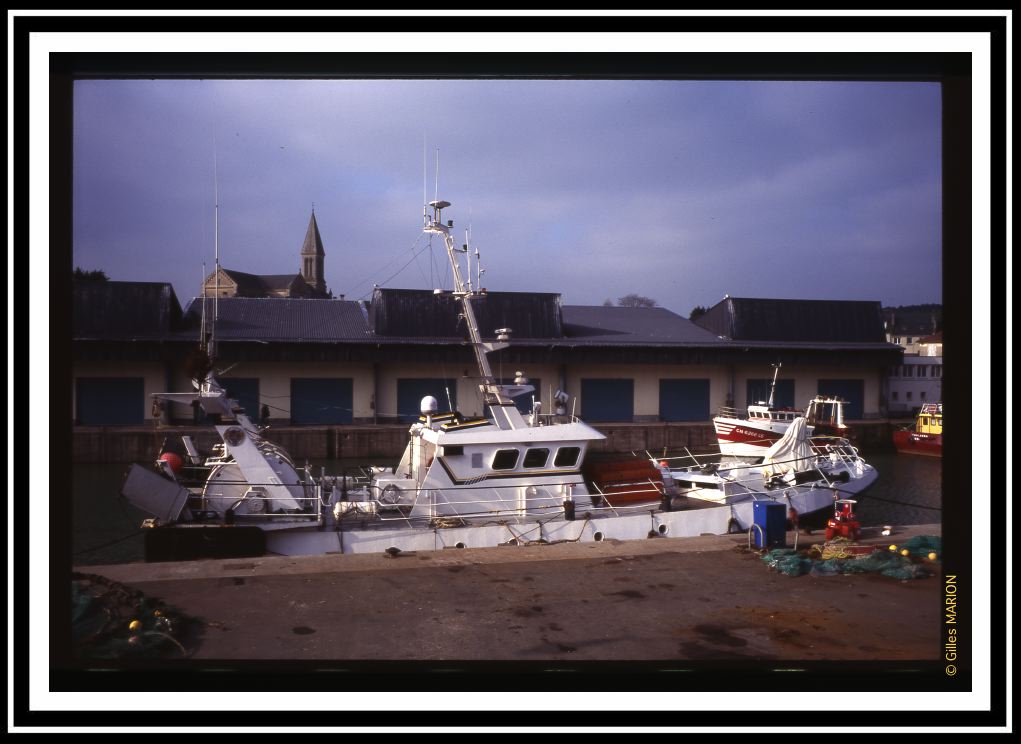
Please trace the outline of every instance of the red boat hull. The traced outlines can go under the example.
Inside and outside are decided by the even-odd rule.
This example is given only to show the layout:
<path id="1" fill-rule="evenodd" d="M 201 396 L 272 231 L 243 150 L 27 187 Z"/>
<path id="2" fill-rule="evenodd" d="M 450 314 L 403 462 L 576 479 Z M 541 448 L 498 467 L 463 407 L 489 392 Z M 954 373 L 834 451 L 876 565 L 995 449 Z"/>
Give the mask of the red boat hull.
<path id="1" fill-rule="evenodd" d="M 942 434 L 931 434 L 919 433 L 907 430 L 893 432 L 894 445 L 899 453 L 912 454 L 940 457 L 942 456 Z"/>

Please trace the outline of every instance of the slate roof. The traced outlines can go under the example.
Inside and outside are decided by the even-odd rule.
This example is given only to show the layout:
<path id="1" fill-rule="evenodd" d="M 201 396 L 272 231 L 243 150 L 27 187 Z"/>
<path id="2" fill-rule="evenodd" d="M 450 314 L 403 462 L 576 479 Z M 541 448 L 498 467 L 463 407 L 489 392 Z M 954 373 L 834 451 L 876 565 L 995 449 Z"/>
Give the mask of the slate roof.
<path id="1" fill-rule="evenodd" d="M 563 306 L 564 335 L 572 344 L 611 345 L 643 345 L 670 344 L 721 346 L 723 342 L 713 333 L 664 308 L 635 308 L 600 306 Z"/>
<path id="2" fill-rule="evenodd" d="M 182 309 L 170 283 L 110 281 L 73 281 L 71 314 L 72 322 L 72 337 L 77 340 L 161 340 L 182 328 Z"/>
<path id="3" fill-rule="evenodd" d="M 358 301 L 228 297 L 219 299 L 217 334 L 219 340 L 441 345 L 464 342 L 468 337 L 463 321 L 458 323 L 459 304 L 447 297 L 437 297 L 427 290 L 377 291 L 371 304 Z M 495 328 L 511 327 L 514 346 L 724 346 L 718 337 L 664 308 L 630 308 L 595 306 L 559 306 L 559 294 L 492 293 L 475 306 L 484 338 L 493 338 Z M 202 298 L 193 298 L 186 311 L 192 329 L 197 328 L 201 316 Z M 213 300 L 207 299 L 207 321 L 213 313 Z M 527 318 L 528 309 L 538 309 L 538 317 Z M 558 309 L 555 320 L 545 314 Z"/>
<path id="4" fill-rule="evenodd" d="M 365 342 L 371 335 L 363 303 L 356 301 L 311 299 L 227 297 L 218 299 L 216 334 L 219 340 L 283 342 Z M 197 328 L 201 318 L 202 298 L 193 298 L 187 307 L 186 314 L 193 328 Z M 214 300 L 208 297 L 206 308 L 207 322 L 211 321 L 214 310 Z"/>
<path id="5" fill-rule="evenodd" d="M 932 311 L 916 310 L 900 310 L 892 308 L 888 308 L 883 311 L 888 334 L 899 336 L 918 336 L 931 334 L 938 328 L 939 320 L 937 313 Z"/>
<path id="6" fill-rule="evenodd" d="M 393 289 L 376 287 L 368 310 L 373 333 L 380 337 L 413 339 L 428 338 L 467 338 L 465 321 L 459 319 L 462 304 L 449 294 L 437 296 L 430 290 Z M 555 293 L 491 292 L 472 301 L 473 309 L 482 338 L 494 338 L 496 329 L 511 328 L 514 339 L 556 339 L 563 335 L 561 316 L 560 295 Z"/>
<path id="7" fill-rule="evenodd" d="M 880 345 L 887 346 L 881 304 L 877 301 L 854 301 L 736 298 L 727 297 L 694 322 L 722 338 L 749 344 L 761 342 L 770 344 L 783 343 L 796 346 L 824 344 L 830 346 Z"/>

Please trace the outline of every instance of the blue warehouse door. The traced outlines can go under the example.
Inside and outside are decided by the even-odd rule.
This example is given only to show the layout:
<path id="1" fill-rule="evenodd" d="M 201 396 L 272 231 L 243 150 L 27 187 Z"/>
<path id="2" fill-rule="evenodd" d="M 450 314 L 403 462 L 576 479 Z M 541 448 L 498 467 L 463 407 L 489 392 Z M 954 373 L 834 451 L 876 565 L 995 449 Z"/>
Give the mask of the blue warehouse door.
<path id="1" fill-rule="evenodd" d="M 144 378 L 77 378 L 76 383 L 77 424 L 93 426 L 123 426 L 143 424 L 148 411 L 144 394 Z"/>
<path id="2" fill-rule="evenodd" d="M 244 410 L 244 413 L 253 421 L 258 423 L 261 419 L 260 413 L 259 378 L 222 378 L 218 381 L 227 391 L 229 397 L 237 400 Z"/>
<path id="3" fill-rule="evenodd" d="M 457 409 L 456 380 L 437 378 L 406 378 L 397 380 L 397 401 L 399 422 L 406 423 L 417 421 L 421 414 L 421 400 L 427 396 L 432 396 L 437 400 L 438 412 L 444 412 L 452 408 Z"/>
<path id="4" fill-rule="evenodd" d="M 291 383 L 291 424 L 319 424 L 324 425 L 353 423 L 353 380 L 349 378 L 292 378 Z"/>
<path id="5" fill-rule="evenodd" d="M 618 422 L 632 422 L 634 417 L 634 379 L 581 379 L 582 414 L 586 421 Z"/>
<path id="6" fill-rule="evenodd" d="M 864 395 L 864 381 L 860 379 L 819 379 L 818 384 L 818 391 L 820 395 L 838 396 L 849 402 L 844 407 L 844 419 L 859 419 L 863 417 Z"/>
<path id="7" fill-rule="evenodd" d="M 774 408 L 796 408 L 793 379 L 777 379 L 774 397 Z M 768 402 L 773 378 L 767 379 L 747 379 L 747 405 L 759 402 Z"/>
<path id="8" fill-rule="evenodd" d="M 706 421 L 710 419 L 709 405 L 710 383 L 709 379 L 660 379 L 660 401 L 659 408 L 660 418 L 664 421 Z"/>

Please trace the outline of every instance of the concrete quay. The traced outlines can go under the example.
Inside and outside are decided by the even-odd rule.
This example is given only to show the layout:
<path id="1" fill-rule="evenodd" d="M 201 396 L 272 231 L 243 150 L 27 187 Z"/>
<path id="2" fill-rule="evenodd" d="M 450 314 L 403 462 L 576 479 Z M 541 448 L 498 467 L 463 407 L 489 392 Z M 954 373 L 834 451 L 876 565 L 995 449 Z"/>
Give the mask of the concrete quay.
<path id="1" fill-rule="evenodd" d="M 904 581 L 873 574 L 791 577 L 772 571 L 748 545 L 746 534 L 403 553 L 392 558 L 383 554 L 270 557 L 80 567 L 78 571 L 118 582 L 197 620 L 197 629 L 183 640 L 190 660 L 421 660 L 704 661 L 938 660 L 941 655 L 942 583 L 939 564 L 931 564 L 932 577 Z M 917 535 L 940 535 L 940 525 L 900 527 L 889 538 L 868 527 L 859 542 L 885 547 Z M 824 541 L 822 532 L 797 535 L 799 549 Z M 788 533 L 787 546 L 794 545 L 795 533 Z"/>

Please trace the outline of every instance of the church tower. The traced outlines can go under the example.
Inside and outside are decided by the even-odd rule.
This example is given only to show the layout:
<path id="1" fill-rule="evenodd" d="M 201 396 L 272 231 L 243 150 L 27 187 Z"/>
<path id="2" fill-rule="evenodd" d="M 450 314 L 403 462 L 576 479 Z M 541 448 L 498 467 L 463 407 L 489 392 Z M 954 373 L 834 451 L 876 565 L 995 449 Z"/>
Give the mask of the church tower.
<path id="1" fill-rule="evenodd" d="M 324 276 L 324 260 L 325 254 L 313 209 L 301 252 L 301 275 L 308 285 L 321 295 L 325 295 L 327 291 Z"/>

